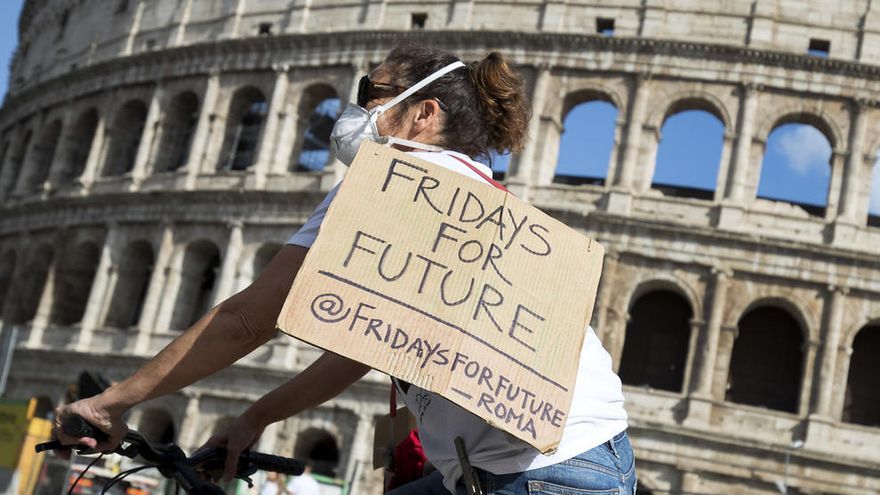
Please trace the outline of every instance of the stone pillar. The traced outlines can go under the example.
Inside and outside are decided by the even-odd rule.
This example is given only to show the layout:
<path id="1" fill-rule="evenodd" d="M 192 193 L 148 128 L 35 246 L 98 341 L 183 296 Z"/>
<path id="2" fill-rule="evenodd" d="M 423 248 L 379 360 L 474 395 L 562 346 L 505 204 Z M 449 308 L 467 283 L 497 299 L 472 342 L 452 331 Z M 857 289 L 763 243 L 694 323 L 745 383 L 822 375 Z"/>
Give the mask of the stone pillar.
<path id="1" fill-rule="evenodd" d="M 185 0 L 184 6 L 183 6 L 180 20 L 176 30 L 171 44 L 175 46 L 179 46 L 184 44 L 185 40 L 186 27 L 190 19 L 193 0 Z"/>
<path id="2" fill-rule="evenodd" d="M 173 223 L 163 221 L 159 247 L 144 303 L 138 327 L 138 333 L 134 353 L 139 354 L 147 353 L 149 345 L 150 335 L 154 331 L 156 321 L 163 297 L 168 268 L 174 251 Z"/>
<path id="3" fill-rule="evenodd" d="M 112 296 L 112 286 L 111 282 L 114 265 L 113 261 L 118 252 L 120 237 L 119 227 L 115 224 L 109 224 L 100 258 L 80 328 L 80 332 L 76 347 L 79 352 L 87 352 L 91 344 L 94 330 L 100 325 L 103 311 L 109 303 L 108 299 Z"/>
<path id="4" fill-rule="evenodd" d="M 245 0 L 234 0 L 235 6 L 233 14 L 229 21 L 229 26 L 227 34 L 228 38 L 235 38 L 239 37 L 239 33 L 242 15 L 245 7 Z"/>
<path id="5" fill-rule="evenodd" d="M 280 121 L 282 124 L 286 117 L 286 98 L 289 86 L 288 65 L 275 67 L 276 79 L 270 102 L 266 121 L 261 134 L 256 164 L 254 168 L 256 187 L 261 188 L 265 186 L 267 174 L 274 169 L 274 161 L 277 144 L 277 135 Z"/>
<path id="6" fill-rule="evenodd" d="M 748 82 L 740 88 L 740 105 L 737 123 L 737 131 L 732 158 L 724 180 L 723 204 L 718 220 L 718 227 L 734 230 L 739 227 L 745 204 L 745 193 L 748 181 L 751 151 L 757 105 L 757 97 L 760 86 Z"/>
<path id="7" fill-rule="evenodd" d="M 219 73 L 213 70 L 207 78 L 204 95 L 202 99 L 199 118 L 194 135 L 187 166 L 187 189 L 193 189 L 198 176 L 205 167 L 208 160 L 207 146 L 210 142 L 216 116 L 214 112 L 219 94 Z"/>
<path id="8" fill-rule="evenodd" d="M 180 428 L 180 432 L 177 439 L 177 443 L 185 450 L 190 451 L 197 447 L 196 442 L 198 442 L 200 411 L 199 413 L 200 392 L 194 392 L 188 396 L 188 400 L 184 416 L 181 421 Z"/>
<path id="9" fill-rule="evenodd" d="M 529 123 L 529 134 L 531 138 L 522 152 L 512 160 L 508 181 L 512 192 L 525 201 L 528 201 L 530 187 L 536 184 L 535 178 L 537 166 L 535 161 L 540 160 L 540 150 L 544 143 L 537 140 L 541 123 L 541 114 L 544 110 L 551 76 L 549 65 L 543 64 L 536 67 L 535 82 L 531 97 L 534 112 Z"/>
<path id="10" fill-rule="evenodd" d="M 636 76 L 632 81 L 626 122 L 626 130 L 621 147 L 620 157 L 617 166 L 609 180 L 612 185 L 607 204 L 608 211 L 625 215 L 629 213 L 633 188 L 633 179 L 637 168 L 640 151 L 642 127 L 645 119 L 646 103 L 649 91 L 648 83 L 650 75 L 642 73 Z"/>
<path id="11" fill-rule="evenodd" d="M 620 254 L 618 251 L 609 249 L 606 253 L 600 283 L 599 297 L 595 316 L 596 326 L 593 328 L 601 342 L 606 334 L 609 330 L 606 326 L 609 306 L 611 305 L 614 289 L 616 285 Z"/>
<path id="12" fill-rule="evenodd" d="M 711 397 L 717 397 L 719 401 L 724 399 L 727 381 L 729 374 L 730 362 L 735 341 L 738 336 L 738 326 L 734 325 L 722 325 L 719 335 L 715 361 L 713 368 L 712 385 Z"/>
<path id="13" fill-rule="evenodd" d="M 736 134 L 726 129 L 723 136 L 723 141 L 720 159 L 717 173 L 714 197 L 714 202 L 719 203 L 724 199 L 726 179 L 728 175 L 728 171 L 730 166 L 730 162 L 734 147 L 736 143 Z"/>
<path id="14" fill-rule="evenodd" d="M 67 102 L 65 110 L 62 119 L 62 127 L 58 137 L 55 151 L 46 179 L 46 183 L 43 188 L 54 189 L 56 185 L 56 178 L 63 167 L 68 164 L 64 162 L 67 157 L 67 151 L 69 138 L 74 124 L 73 106 L 71 102 Z"/>
<path id="15" fill-rule="evenodd" d="M 106 148 L 106 137 L 107 133 L 105 112 L 102 111 L 98 116 L 98 120 L 85 166 L 79 180 L 88 189 L 96 179 L 99 173 L 99 169 L 102 164 Z"/>
<path id="16" fill-rule="evenodd" d="M 841 184 L 839 188 L 837 213 L 833 226 L 833 243 L 839 246 L 853 245 L 856 241 L 857 232 L 865 222 L 864 215 L 860 210 L 859 202 L 864 200 L 862 193 L 866 179 L 870 177 L 872 162 L 869 167 L 865 167 L 864 145 L 867 124 L 866 119 L 867 102 L 859 99 L 852 105 L 851 116 L 851 125 L 846 163 L 842 173 Z"/>
<path id="17" fill-rule="evenodd" d="M 55 286 L 57 275 L 59 265 L 64 256 L 65 241 L 67 236 L 63 229 L 57 232 L 53 245 L 53 255 L 52 260 L 48 269 L 46 279 L 34 317 L 31 323 L 31 329 L 27 343 L 28 347 L 40 347 L 43 343 L 43 338 L 45 330 L 49 323 L 54 299 Z"/>
<path id="18" fill-rule="evenodd" d="M 243 246 L 242 235 L 242 221 L 234 221 L 229 224 L 230 234 L 226 249 L 224 255 L 218 283 L 215 291 L 213 304 L 215 306 L 226 299 L 234 293 L 235 289 L 234 284 L 237 277 L 237 270 L 239 263 Z"/>
<path id="19" fill-rule="evenodd" d="M 122 55 L 131 55 L 134 47 L 134 43 L 139 31 L 145 3 L 145 0 L 139 0 L 137 4 L 135 12 L 132 18 L 132 23 L 128 31 L 126 42 Z"/>
<path id="20" fill-rule="evenodd" d="M 149 107 L 132 171 L 132 182 L 135 187 L 145 178 L 149 171 L 147 169 L 152 160 L 158 126 L 160 125 L 164 100 L 164 89 L 160 82 L 155 89 Z"/>
<path id="21" fill-rule="evenodd" d="M 355 488 L 359 479 L 367 468 L 371 470 L 372 466 L 367 464 L 367 460 L 372 459 L 373 434 L 374 430 L 372 418 L 369 414 L 362 413 L 358 415 L 358 422 L 349 453 L 347 465 L 345 469 L 345 480 L 353 480 L 353 485 L 351 488 L 351 493 L 361 493 L 363 488 L 359 489 Z"/>
<path id="22" fill-rule="evenodd" d="M 693 396 L 706 400 L 713 400 L 712 393 L 713 373 L 717 358 L 719 338 L 723 322 L 729 279 L 732 274 L 729 269 L 721 268 L 714 268 L 712 272 L 714 276 L 712 298 L 708 323 L 706 327 L 705 343 L 700 351 L 700 365 L 695 384 Z"/>
<path id="23" fill-rule="evenodd" d="M 827 198 L 827 203 L 824 216 L 827 222 L 832 222 L 836 220 L 841 191 L 841 184 L 843 180 L 845 162 L 847 161 L 846 156 L 846 152 L 839 148 L 833 150 L 830 163 L 831 169 L 831 174 Z"/>
<path id="24" fill-rule="evenodd" d="M 804 343 L 802 350 L 803 356 L 803 368 L 801 389 L 799 398 L 797 414 L 802 417 L 808 414 L 810 406 L 809 401 L 812 389 L 813 377 L 815 370 L 815 366 L 817 350 L 820 344 L 819 340 L 811 339 Z"/>
<path id="25" fill-rule="evenodd" d="M 822 350 L 821 362 L 818 375 L 819 379 L 815 414 L 830 419 L 831 413 L 832 394 L 834 389 L 840 385 L 835 382 L 835 373 L 843 324 L 844 305 L 848 292 L 848 288 L 831 286 L 829 290 L 830 305 Z"/>

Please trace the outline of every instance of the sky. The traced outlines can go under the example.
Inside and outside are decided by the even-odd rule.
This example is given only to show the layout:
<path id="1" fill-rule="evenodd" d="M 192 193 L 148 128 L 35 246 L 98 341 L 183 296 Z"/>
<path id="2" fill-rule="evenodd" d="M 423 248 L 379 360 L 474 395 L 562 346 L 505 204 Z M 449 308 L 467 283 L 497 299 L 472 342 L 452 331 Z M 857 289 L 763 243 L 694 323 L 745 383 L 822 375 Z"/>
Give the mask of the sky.
<path id="1" fill-rule="evenodd" d="M 826 204 L 830 169 L 828 162 L 831 152 L 830 144 L 819 131 L 808 125 L 790 124 L 778 128 L 770 135 L 762 165 L 758 196 L 821 206 Z M 662 139 L 658 152 L 653 183 L 675 185 L 710 190 L 715 188 L 722 144 L 723 126 L 717 119 L 705 112 L 687 111 L 668 118 L 661 130 Z M 597 101 L 576 106 L 564 120 L 564 131 L 557 164 L 557 174 L 603 178 L 607 173 L 617 111 L 611 104 Z M 24 0 L 0 0 L 0 94 L 5 95 L 8 83 L 9 64 L 17 42 L 17 21 Z M 872 214 L 880 216 L 880 165 L 874 165 L 873 189 L 869 208 Z M 498 171 L 506 170 L 509 156 L 495 156 L 493 160 L 493 168 Z"/>

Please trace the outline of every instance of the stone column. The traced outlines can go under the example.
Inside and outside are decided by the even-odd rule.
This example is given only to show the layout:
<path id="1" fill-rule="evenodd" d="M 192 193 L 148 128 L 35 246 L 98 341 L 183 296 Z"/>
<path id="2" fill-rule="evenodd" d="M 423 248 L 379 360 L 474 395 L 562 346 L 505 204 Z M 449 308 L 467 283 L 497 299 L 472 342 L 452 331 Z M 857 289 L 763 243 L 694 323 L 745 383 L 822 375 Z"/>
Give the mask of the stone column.
<path id="1" fill-rule="evenodd" d="M 107 132 L 105 111 L 99 113 L 98 120 L 85 166 L 79 180 L 88 189 L 96 179 L 99 173 L 99 169 L 102 164 L 106 148 L 106 138 Z"/>
<path id="2" fill-rule="evenodd" d="M 537 73 L 531 99 L 534 112 L 529 123 L 529 133 L 531 137 L 524 150 L 512 162 L 513 169 L 508 181 L 512 191 L 524 201 L 528 201 L 530 187 L 537 184 L 537 172 L 541 158 L 541 151 L 545 143 L 537 139 L 539 134 L 542 119 L 541 115 L 545 109 L 551 76 L 549 65 L 543 64 L 535 68 Z"/>
<path id="3" fill-rule="evenodd" d="M 200 433 L 198 428 L 200 414 L 199 412 L 200 392 L 194 392 L 189 395 L 185 413 L 180 425 L 180 432 L 177 439 L 177 443 L 183 448 L 189 451 L 197 447 L 198 435 Z"/>
<path id="4" fill-rule="evenodd" d="M 139 31 L 145 3 L 145 0 L 139 0 L 137 4 L 135 12 L 132 19 L 132 23 L 128 31 L 126 42 L 122 55 L 131 55 L 134 47 L 134 42 Z"/>
<path id="5" fill-rule="evenodd" d="M 798 409 L 797 414 L 802 417 L 808 414 L 810 406 L 809 400 L 812 389 L 813 377 L 815 370 L 816 355 L 820 344 L 819 340 L 815 339 L 810 339 L 804 343 L 802 350 L 803 358 L 803 368 L 801 388 L 798 404 Z"/>
<path id="6" fill-rule="evenodd" d="M 832 396 L 833 390 L 840 385 L 835 382 L 835 371 L 837 367 L 837 358 L 839 351 L 840 339 L 842 331 L 844 311 L 844 305 L 848 292 L 848 288 L 829 286 L 829 292 L 830 306 L 828 312 L 828 326 L 825 331 L 821 362 L 819 370 L 819 379 L 815 414 L 830 419 Z"/>
<path id="7" fill-rule="evenodd" d="M 67 158 L 68 142 L 74 123 L 74 119 L 72 103 L 68 101 L 62 119 L 62 127 L 58 137 L 55 152 L 46 178 L 44 188 L 54 189 L 56 185 L 56 176 L 61 172 L 62 167 L 66 166 L 65 159 Z"/>
<path id="8" fill-rule="evenodd" d="M 628 107 L 626 130 L 621 147 L 620 158 L 612 176 L 608 178 L 612 187 L 608 197 L 607 207 L 608 211 L 625 215 L 629 213 L 633 188 L 633 179 L 637 168 L 640 151 L 642 127 L 645 119 L 646 103 L 649 91 L 648 83 L 650 75 L 645 73 L 636 75 L 632 82 Z"/>
<path id="9" fill-rule="evenodd" d="M 103 310 L 109 303 L 108 299 L 112 296 L 112 286 L 111 281 L 114 268 L 114 259 L 118 251 L 120 238 L 119 227 L 115 224 L 111 223 L 108 228 L 97 269 L 81 324 L 79 337 L 76 348 L 79 352 L 87 352 L 91 344 L 94 331 L 100 324 Z"/>
<path id="10" fill-rule="evenodd" d="M 831 168 L 831 174 L 827 198 L 827 203 L 824 216 L 827 222 L 832 222 L 836 219 L 840 197 L 844 171 L 844 167 L 847 160 L 845 151 L 839 148 L 835 148 L 832 153 L 830 164 Z"/>
<path id="11" fill-rule="evenodd" d="M 270 102 L 266 121 L 261 134 L 256 164 L 254 168 L 256 187 L 261 188 L 265 186 L 266 176 L 274 167 L 273 163 L 277 144 L 277 134 L 279 126 L 279 121 L 283 123 L 286 116 L 286 98 L 289 85 L 288 66 L 284 65 L 275 67 L 276 78 Z"/>
<path id="12" fill-rule="evenodd" d="M 16 179 L 13 175 L 13 156 L 22 137 L 20 128 L 17 133 L 13 133 L 10 137 L 4 160 L 0 165 L 0 202 L 5 201 L 5 199 L 11 195 L 13 183 Z"/>
<path id="13" fill-rule="evenodd" d="M 132 182 L 135 187 L 148 175 L 148 166 L 152 160 L 155 144 L 156 132 L 160 124 L 165 91 L 159 82 L 154 91 L 149 107 L 132 171 Z"/>
<path id="14" fill-rule="evenodd" d="M 846 163 L 842 172 L 841 184 L 839 188 L 837 213 L 833 226 L 833 244 L 840 246 L 853 245 L 856 241 L 857 232 L 865 222 L 859 203 L 863 199 L 862 192 L 866 178 L 870 177 L 870 167 L 865 168 L 864 145 L 867 123 L 866 114 L 867 102 L 860 99 L 853 103 L 851 113 L 851 125 Z"/>
<path id="15" fill-rule="evenodd" d="M 714 196 L 714 200 L 717 204 L 724 199 L 726 179 L 727 177 L 734 146 L 736 145 L 736 134 L 729 130 L 725 130 L 723 137 L 723 144 L 717 174 Z"/>
<path id="16" fill-rule="evenodd" d="M 230 235 L 224 255 L 218 283 L 214 295 L 213 305 L 217 305 L 233 294 L 235 289 L 234 284 L 237 277 L 237 270 L 241 255 L 243 245 L 242 234 L 242 221 L 235 221 L 229 223 Z"/>
<path id="17" fill-rule="evenodd" d="M 67 236 L 65 231 L 61 230 L 57 232 L 53 245 L 53 257 L 47 272 L 46 280 L 44 284 L 39 303 L 33 319 L 31 323 L 31 329 L 27 345 L 30 347 L 39 347 L 43 345 L 43 338 L 45 330 L 49 323 L 54 302 L 54 295 L 58 269 L 60 262 L 63 258 L 64 254 L 65 241 Z"/>
<path id="18" fill-rule="evenodd" d="M 176 30 L 172 41 L 172 45 L 177 46 L 183 45 L 185 40 L 186 27 L 190 19 L 193 0 L 185 0 L 184 6 L 183 6 L 180 20 Z"/>
<path id="19" fill-rule="evenodd" d="M 705 343 L 700 351 L 700 365 L 696 379 L 694 396 L 706 400 L 713 400 L 712 393 L 713 373 L 717 358 L 719 338 L 723 322 L 729 279 L 732 274 L 730 270 L 725 268 L 713 268 L 712 272 L 714 276 L 712 298 L 708 323 L 706 327 Z"/>
<path id="20" fill-rule="evenodd" d="M 233 14 L 230 19 L 229 29 L 227 33 L 227 38 L 236 38 L 241 34 L 239 33 L 242 14 L 243 14 L 246 0 L 234 0 L 235 6 Z"/>
<path id="21" fill-rule="evenodd" d="M 614 289 L 616 285 L 620 254 L 618 251 L 610 249 L 606 252 L 602 274 L 598 303 L 594 320 L 597 326 L 593 328 L 601 342 L 604 341 L 604 337 L 609 330 L 607 324 L 608 309 L 611 304 Z"/>
<path id="22" fill-rule="evenodd" d="M 345 469 L 345 480 L 353 480 L 353 484 L 351 493 L 359 493 L 362 491 L 354 489 L 365 469 L 371 469 L 372 465 L 367 465 L 364 460 L 372 459 L 373 431 L 374 431 L 372 417 L 368 414 L 362 413 L 358 415 L 358 422 L 349 453 L 347 465 Z"/>
<path id="23" fill-rule="evenodd" d="M 150 335 L 154 331 L 156 321 L 163 297 L 167 272 L 174 250 L 173 224 L 169 222 L 162 222 L 159 247 L 144 303 L 140 320 L 137 325 L 138 333 L 134 353 L 139 354 L 147 353 L 149 345 Z"/>
<path id="24" fill-rule="evenodd" d="M 194 189 L 196 179 L 204 168 L 208 158 L 207 147 L 210 142 L 216 116 L 215 111 L 219 94 L 219 73 L 213 70 L 208 76 L 204 93 L 201 104 L 199 117 L 192 143 L 187 165 L 187 178 L 186 189 Z"/>
<path id="25" fill-rule="evenodd" d="M 757 104 L 757 97 L 760 86 L 748 83 L 740 87 L 740 100 L 739 113 L 737 121 L 737 131 L 732 158 L 723 183 L 719 179 L 719 183 L 724 184 L 723 203 L 718 220 L 718 227 L 734 230 L 738 228 L 741 220 L 745 203 L 744 197 L 748 181 L 750 160 Z"/>
<path id="26" fill-rule="evenodd" d="M 734 325 L 722 325 L 719 335 L 715 361 L 713 368 L 711 390 L 711 397 L 717 397 L 719 401 L 724 399 L 726 382 L 729 375 L 730 362 L 735 341 L 738 336 L 738 326 Z"/>

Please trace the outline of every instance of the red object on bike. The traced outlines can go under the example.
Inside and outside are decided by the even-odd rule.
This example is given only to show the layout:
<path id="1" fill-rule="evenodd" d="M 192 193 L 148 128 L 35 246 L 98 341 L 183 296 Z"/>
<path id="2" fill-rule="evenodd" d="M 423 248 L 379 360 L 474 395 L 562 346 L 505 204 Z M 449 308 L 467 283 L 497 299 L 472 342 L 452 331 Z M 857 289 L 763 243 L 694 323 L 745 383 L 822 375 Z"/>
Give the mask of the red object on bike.
<path id="1" fill-rule="evenodd" d="M 393 476 L 388 487 L 388 491 L 422 477 L 424 467 L 427 460 L 424 453 L 417 429 L 413 429 L 407 437 L 396 446 L 394 450 L 394 457 Z"/>

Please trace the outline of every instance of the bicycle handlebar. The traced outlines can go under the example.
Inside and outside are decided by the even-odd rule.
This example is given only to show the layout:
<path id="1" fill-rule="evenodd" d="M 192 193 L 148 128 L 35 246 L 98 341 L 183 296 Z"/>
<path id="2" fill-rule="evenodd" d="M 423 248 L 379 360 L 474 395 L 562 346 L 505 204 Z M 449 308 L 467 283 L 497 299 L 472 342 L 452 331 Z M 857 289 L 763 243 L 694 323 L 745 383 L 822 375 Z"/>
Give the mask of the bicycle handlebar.
<path id="1" fill-rule="evenodd" d="M 226 458 L 226 449 L 218 448 L 208 448 L 198 451 L 188 458 L 181 448 L 173 444 L 153 444 L 136 431 L 130 429 L 122 442 L 128 446 L 118 446 L 114 453 L 132 458 L 139 456 L 149 464 L 155 466 L 164 477 L 176 480 L 186 492 L 195 495 L 215 495 L 224 493 L 220 488 L 206 481 L 199 475 L 198 471 L 216 474 L 223 471 Z M 248 477 L 258 470 L 270 471 L 294 476 L 301 475 L 305 469 L 303 463 L 295 459 L 245 450 L 240 455 L 235 477 L 251 482 Z M 108 438 L 107 434 L 90 424 L 79 416 L 71 415 L 62 420 L 62 429 L 66 435 L 78 437 L 89 437 L 101 441 Z M 39 444 L 35 447 L 36 453 L 46 450 L 67 449 L 71 446 L 63 446 L 57 441 Z"/>

